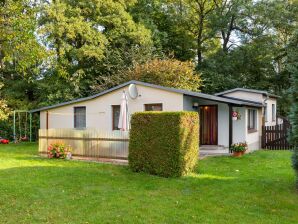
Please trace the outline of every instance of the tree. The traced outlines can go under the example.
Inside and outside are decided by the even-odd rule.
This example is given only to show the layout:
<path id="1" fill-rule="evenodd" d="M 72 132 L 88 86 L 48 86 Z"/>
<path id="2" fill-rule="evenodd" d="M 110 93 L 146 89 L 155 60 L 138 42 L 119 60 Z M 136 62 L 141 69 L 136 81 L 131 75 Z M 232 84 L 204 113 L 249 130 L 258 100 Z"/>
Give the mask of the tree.
<path id="1" fill-rule="evenodd" d="M 24 109 L 30 107 L 36 99 L 35 97 L 33 85 L 40 76 L 41 65 L 47 56 L 45 48 L 41 46 L 36 36 L 37 23 L 36 19 L 38 11 L 38 7 L 35 1 L 29 0 L 22 0 L 18 1 L 10 0 L 1 0 L 0 3 L 0 78 L 4 85 L 1 91 L 1 99 L 4 100 L 8 107 L 16 109 Z"/>
<path id="2" fill-rule="evenodd" d="M 119 74 L 113 76 L 102 85 L 93 86 L 95 90 L 100 91 L 109 87 L 113 86 L 132 80 L 136 80 L 150 83 L 163 86 L 189 90 L 194 91 L 200 91 L 200 87 L 202 86 L 202 81 L 199 74 L 195 72 L 195 65 L 191 62 L 182 62 L 175 59 L 159 60 L 161 59 L 154 59 L 142 64 L 137 64 L 131 68 L 123 71 Z"/>
<path id="3" fill-rule="evenodd" d="M 46 55 L 44 50 L 38 42 L 35 35 L 36 27 L 36 9 L 35 4 L 28 0 L 12 1 L 14 0 L 1 0 L 0 3 L 0 77 L 7 79 L 15 78 L 19 76 L 23 78 L 29 78 L 36 74 L 38 70 L 37 64 L 38 65 Z"/>
<path id="4" fill-rule="evenodd" d="M 9 109 L 5 100 L 0 100 L 0 121 L 6 121 L 8 119 L 11 112 L 10 107 Z M 1 90 L 1 85 L 0 88 Z"/>
<path id="5" fill-rule="evenodd" d="M 123 48 L 135 45 L 140 45 L 151 44 L 150 32 L 141 25 L 134 23 L 126 8 L 134 1 L 99 1 L 95 0 L 89 1 L 83 1 L 55 0 L 49 3 L 45 2 L 43 5 L 42 14 L 40 20 L 40 33 L 43 38 L 45 44 L 52 52 L 54 65 L 59 76 L 66 77 L 84 76 L 87 71 L 97 63 L 104 59 L 108 46 L 115 48 Z"/>
<path id="6" fill-rule="evenodd" d="M 41 15 L 39 21 L 39 33 L 44 44 L 51 53 L 51 57 L 47 61 L 48 65 L 44 73 L 44 82 L 49 82 L 55 85 L 50 87 L 45 84 L 47 96 L 51 97 L 51 102 L 55 102 L 66 99 L 85 96 L 90 94 L 90 86 L 98 76 L 109 76 L 109 70 L 112 63 L 108 60 L 112 60 L 116 68 L 125 59 L 127 64 L 130 57 L 125 57 L 124 52 L 130 52 L 132 48 L 140 48 L 145 49 L 151 47 L 152 43 L 150 31 L 145 29 L 143 25 L 134 22 L 128 11 L 128 7 L 132 6 L 135 1 L 115 1 L 111 0 L 101 1 L 95 0 L 87 1 L 55 0 L 53 1 L 43 1 Z"/>
<path id="7" fill-rule="evenodd" d="M 293 167 L 296 172 L 297 176 L 297 190 L 298 188 L 298 54 L 297 50 L 298 46 L 298 31 L 296 31 L 296 32 L 289 45 L 288 44 L 287 53 L 287 69 L 291 75 L 291 112 L 290 116 L 292 128 L 290 140 L 294 146 L 294 152 L 292 158 L 293 163 Z"/>

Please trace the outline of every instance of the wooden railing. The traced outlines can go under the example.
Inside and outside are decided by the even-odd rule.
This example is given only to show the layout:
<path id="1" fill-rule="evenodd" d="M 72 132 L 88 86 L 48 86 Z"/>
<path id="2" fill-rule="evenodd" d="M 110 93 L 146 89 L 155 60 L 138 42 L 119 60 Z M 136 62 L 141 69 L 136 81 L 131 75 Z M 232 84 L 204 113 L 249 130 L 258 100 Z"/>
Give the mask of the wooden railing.
<path id="1" fill-rule="evenodd" d="M 72 155 L 76 156 L 89 157 L 108 158 L 123 159 L 127 159 L 128 155 L 128 151 L 129 133 L 121 131 L 104 131 L 96 129 L 87 129 L 83 130 L 71 129 L 39 129 L 39 152 L 43 154 L 47 153 L 47 149 L 50 144 L 57 142 L 62 142 L 66 144 L 71 146 L 73 149 Z"/>

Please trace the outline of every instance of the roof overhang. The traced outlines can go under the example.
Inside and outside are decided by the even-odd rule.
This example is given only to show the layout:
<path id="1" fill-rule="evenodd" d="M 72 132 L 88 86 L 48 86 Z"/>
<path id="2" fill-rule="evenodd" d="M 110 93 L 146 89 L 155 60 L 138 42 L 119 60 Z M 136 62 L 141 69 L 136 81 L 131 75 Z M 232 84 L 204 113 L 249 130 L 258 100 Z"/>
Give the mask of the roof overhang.
<path id="1" fill-rule="evenodd" d="M 280 98 L 280 96 L 270 93 L 266 91 L 251 89 L 239 88 L 235 88 L 233 89 L 221 92 L 214 94 L 214 95 L 218 96 L 222 96 L 226 94 L 238 91 L 253 93 L 261 94 L 269 97 L 276 98 Z"/>
<path id="2" fill-rule="evenodd" d="M 186 90 L 167 87 L 162 86 L 143 82 L 133 80 L 128 82 L 127 82 L 107 90 L 101 92 L 97 94 L 87 97 L 76 99 L 69 101 L 53 105 L 40 108 L 29 111 L 32 113 L 48 110 L 73 104 L 86 101 L 91 100 L 109 93 L 122 88 L 131 84 L 139 85 L 154 88 L 163 90 L 171 92 L 179 93 L 184 95 L 196 97 L 212 101 L 229 104 L 237 106 L 244 106 L 261 107 L 265 106 L 262 103 L 250 101 L 250 102 L 240 99 L 233 99 L 214 95 L 206 94 L 198 92 L 194 92 Z"/>

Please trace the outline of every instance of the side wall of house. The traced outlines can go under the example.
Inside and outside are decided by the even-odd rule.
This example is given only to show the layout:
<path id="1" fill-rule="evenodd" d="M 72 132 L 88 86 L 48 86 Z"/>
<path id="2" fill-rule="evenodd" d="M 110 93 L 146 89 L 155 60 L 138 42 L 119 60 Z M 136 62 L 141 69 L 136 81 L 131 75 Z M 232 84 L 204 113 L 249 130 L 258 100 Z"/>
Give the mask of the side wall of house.
<path id="1" fill-rule="evenodd" d="M 262 128 L 262 119 L 263 115 L 262 110 L 261 108 L 256 109 L 257 108 L 246 108 L 246 130 L 246 141 L 248 145 L 248 149 L 251 151 L 257 150 L 261 148 L 261 144 Z M 256 131 L 252 132 L 248 131 L 247 127 L 248 121 L 248 109 L 255 109 L 257 110 L 257 118 L 256 125 L 257 123 Z"/>
<path id="2" fill-rule="evenodd" d="M 235 111 L 239 112 L 241 117 L 240 120 L 233 120 L 233 143 L 245 142 L 246 140 L 246 131 L 247 127 L 246 118 L 246 108 L 244 107 L 233 107 L 233 111 Z M 232 116 L 231 114 L 230 116 Z"/>
<path id="3" fill-rule="evenodd" d="M 265 121 L 265 125 L 267 126 L 271 126 L 276 125 L 276 118 L 277 120 L 276 115 L 274 119 L 273 117 L 273 108 L 272 110 L 273 106 L 272 106 L 274 103 L 275 107 L 275 115 L 277 114 L 276 110 L 277 106 L 277 102 L 275 98 L 269 98 L 264 102 L 267 103 L 267 119 Z"/>
<path id="4" fill-rule="evenodd" d="M 246 142 L 247 142 L 248 146 L 248 149 L 251 151 L 256 150 L 261 148 L 262 123 L 262 108 L 239 107 L 238 107 L 233 107 L 233 110 L 239 112 L 241 116 L 240 120 L 233 121 L 233 143 Z M 253 109 L 257 110 L 256 125 L 256 130 L 254 131 L 249 131 L 248 128 L 248 111 L 249 109 Z"/>
<path id="5" fill-rule="evenodd" d="M 263 95 L 259 93 L 255 93 L 243 91 L 238 90 L 240 91 L 236 91 L 229 93 L 224 94 L 224 96 L 236 98 L 247 100 L 258 102 L 263 102 L 264 98 L 263 100 Z"/>
<path id="6" fill-rule="evenodd" d="M 109 131 L 112 130 L 112 105 L 120 105 L 123 90 L 128 91 L 128 87 L 124 87 L 94 99 L 48 110 L 48 128 L 74 128 L 74 107 L 81 106 L 86 106 L 86 128 L 96 128 Z M 183 111 L 183 94 L 166 91 L 140 85 L 137 85 L 139 97 L 133 100 L 129 98 L 128 102 L 129 112 L 130 114 L 137 112 L 144 111 L 144 104 L 151 104 L 162 103 L 163 107 L 163 111 Z M 40 128 L 46 128 L 46 111 L 42 111 L 40 114 Z"/>

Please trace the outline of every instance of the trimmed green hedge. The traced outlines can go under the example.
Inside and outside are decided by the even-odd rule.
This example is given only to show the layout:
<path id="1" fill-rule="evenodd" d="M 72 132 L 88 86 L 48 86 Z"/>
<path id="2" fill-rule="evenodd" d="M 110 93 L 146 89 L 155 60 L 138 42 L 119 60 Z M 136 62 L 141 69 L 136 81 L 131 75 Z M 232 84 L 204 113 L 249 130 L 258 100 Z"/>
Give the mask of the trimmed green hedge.
<path id="1" fill-rule="evenodd" d="M 198 113 L 194 112 L 141 112 L 132 114 L 129 147 L 129 165 L 133 171 L 139 172 L 140 171 L 156 175 L 167 177 L 176 177 L 184 175 L 193 169 L 198 159 L 199 137 L 199 124 Z"/>

